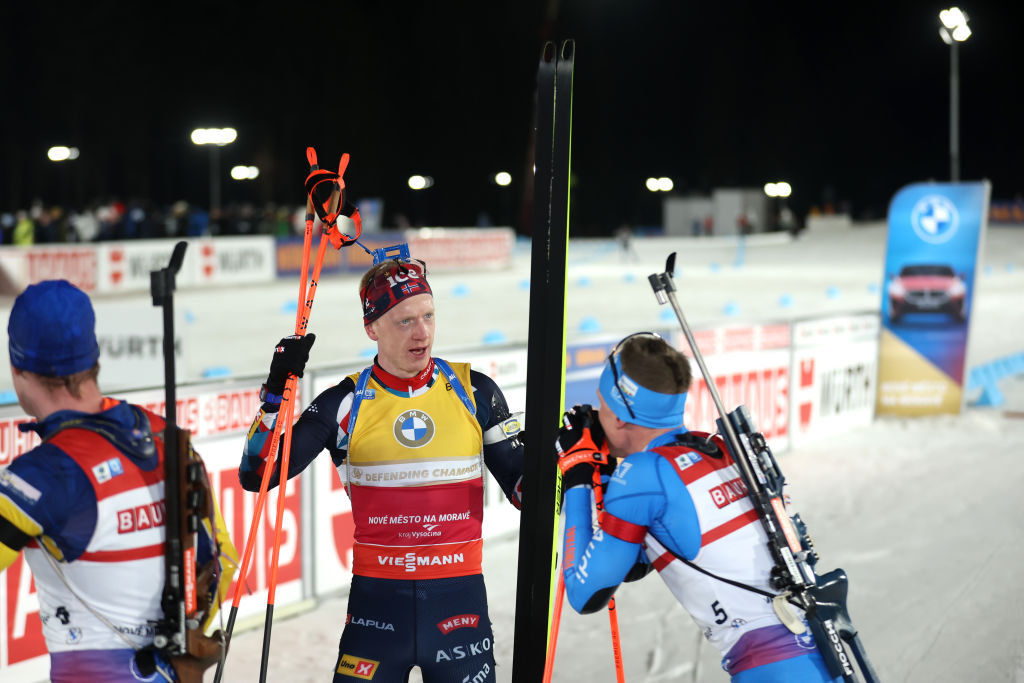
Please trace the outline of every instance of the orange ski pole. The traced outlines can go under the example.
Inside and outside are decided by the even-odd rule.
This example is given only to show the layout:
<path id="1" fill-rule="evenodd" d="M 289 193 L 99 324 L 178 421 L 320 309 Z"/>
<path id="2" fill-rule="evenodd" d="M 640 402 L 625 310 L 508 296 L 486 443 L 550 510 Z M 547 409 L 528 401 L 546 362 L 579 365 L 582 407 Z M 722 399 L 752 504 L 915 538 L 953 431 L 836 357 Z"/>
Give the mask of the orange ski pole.
<path id="1" fill-rule="evenodd" d="M 225 637 L 227 646 L 230 641 L 240 602 L 246 583 L 268 493 L 269 481 L 279 459 L 278 447 L 284 426 L 288 421 L 295 388 L 294 376 L 289 376 L 279 409 L 269 448 L 270 459 L 265 465 L 260 487 L 236 585 Z M 301 312 L 307 303 L 306 298 L 306 285 L 313 221 L 312 200 L 307 198 L 307 208 L 298 310 Z M 220 683 L 223 672 L 223 658 L 215 675 L 215 683 Z M 300 334 L 300 325 L 301 313 L 297 313 L 296 334 Z"/>
<path id="2" fill-rule="evenodd" d="M 284 430 L 284 443 L 282 448 L 279 487 L 271 564 L 268 585 L 268 597 L 264 633 L 260 678 L 260 683 L 265 683 L 269 657 L 269 650 L 278 573 L 281 531 L 285 506 L 285 494 L 288 476 L 294 411 L 294 398 L 297 387 L 297 378 L 293 375 L 289 375 L 282 404 L 289 400 Z M 324 226 L 317 253 L 313 276 L 309 286 L 308 298 L 304 307 L 300 307 L 300 313 L 297 319 L 296 333 L 300 335 L 305 334 L 321 271 L 322 264 L 329 236 L 329 226 Z"/>
<path id="3" fill-rule="evenodd" d="M 284 442 L 280 459 L 279 489 L 272 555 L 268 585 L 268 593 L 260 676 L 260 683 L 265 683 L 268 669 L 270 643 L 279 564 L 280 540 L 285 504 L 289 465 L 297 379 L 296 375 L 289 375 L 281 407 L 286 413 L 284 421 Z M 312 276 L 307 293 L 306 284 L 310 239 L 304 240 L 304 255 L 302 283 L 300 287 L 300 304 L 296 320 L 296 334 L 302 336 L 306 334 L 309 318 L 317 289 L 328 240 L 339 248 L 347 245 L 333 225 L 342 204 L 343 175 L 350 157 L 347 153 L 342 155 L 338 171 L 336 188 L 331 194 L 324 210 L 329 211 L 329 220 L 322 223 L 322 230 Z M 315 151 L 311 146 L 307 151 L 307 159 L 313 172 L 319 170 Z M 312 214 L 308 212 L 313 205 L 313 198 L 311 192 L 307 198 L 307 233 L 312 234 Z"/>
<path id="4" fill-rule="evenodd" d="M 624 669 L 615 600 L 613 595 L 609 600 L 608 608 L 613 655 L 618 683 L 624 683 Z M 601 483 L 599 470 L 595 467 L 594 474 L 594 484 L 593 488 L 595 500 L 595 506 L 599 514 L 603 513 L 603 489 Z"/>
<path id="5" fill-rule="evenodd" d="M 550 683 L 553 672 L 553 667 L 557 644 L 560 621 L 564 597 L 564 577 L 559 567 L 555 597 L 555 603 L 552 616 L 547 655 L 545 661 L 545 667 L 543 675 L 543 683 Z"/>
<path id="6" fill-rule="evenodd" d="M 624 670 L 616 607 L 616 603 L 614 597 L 609 600 L 608 607 L 613 653 L 618 683 L 624 683 Z"/>
<path id="7" fill-rule="evenodd" d="M 275 469 L 286 474 L 288 470 L 288 456 L 290 452 L 291 422 L 294 416 L 294 401 L 297 388 L 297 378 L 291 374 L 286 383 L 269 449 L 272 459 L 265 467 L 236 587 L 226 633 L 226 644 L 229 644 L 242 594 L 246 581 L 267 497 L 270 477 Z M 338 234 L 333 225 L 324 224 L 314 267 L 313 281 L 307 291 L 307 283 L 314 217 L 313 195 L 307 194 L 306 216 L 301 276 L 295 331 L 296 335 L 305 335 L 328 241 L 338 248 L 354 243 L 356 238 L 347 238 Z M 272 621 L 272 606 L 276 591 L 277 566 L 284 497 L 283 492 L 278 498 L 278 515 L 274 539 L 273 562 L 269 584 L 267 625 Z M 307 148 L 307 158 L 313 171 L 318 170 L 315 149 Z M 269 639 L 269 627 L 265 624 L 264 669 L 266 660 L 266 650 Z M 216 672 L 215 683 L 220 683 L 223 671 L 223 658 Z M 340 167 L 341 174 L 347 166 L 349 155 L 344 153 Z M 340 187 L 336 196 L 331 198 L 334 204 L 341 204 Z M 277 449 L 283 434 L 285 441 L 283 451 L 280 455 Z M 356 212 L 357 238 L 361 229 Z M 265 676 L 265 671 L 261 671 L 261 681 Z M 276 468 L 279 460 L 282 467 Z"/>

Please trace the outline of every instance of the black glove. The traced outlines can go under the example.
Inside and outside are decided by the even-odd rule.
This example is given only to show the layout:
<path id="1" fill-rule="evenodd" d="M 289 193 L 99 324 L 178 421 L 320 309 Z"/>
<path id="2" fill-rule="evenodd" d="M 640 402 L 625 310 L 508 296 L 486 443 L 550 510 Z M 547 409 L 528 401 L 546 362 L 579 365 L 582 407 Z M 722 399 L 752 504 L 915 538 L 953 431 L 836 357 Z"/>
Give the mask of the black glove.
<path id="1" fill-rule="evenodd" d="M 593 448 L 600 451 L 605 445 L 605 437 L 598 416 L 598 412 L 589 404 L 577 405 L 563 415 L 563 425 L 558 434 L 556 441 L 556 449 L 559 454 L 565 453 L 572 449 L 579 440 L 589 437 Z"/>
<path id="2" fill-rule="evenodd" d="M 299 377 L 303 377 L 304 367 L 309 357 L 310 349 L 315 340 L 315 335 L 310 333 L 303 336 L 293 335 L 281 339 L 275 350 L 266 382 L 266 388 L 269 393 L 278 395 L 283 394 L 288 375 L 293 374 Z"/>
<path id="3" fill-rule="evenodd" d="M 589 404 L 575 406 L 564 415 L 562 427 L 556 440 L 556 449 L 558 453 L 558 466 L 562 474 L 562 491 L 578 485 L 594 486 L 595 478 L 603 474 L 610 474 L 614 469 L 614 460 L 610 455 L 596 412 Z"/>

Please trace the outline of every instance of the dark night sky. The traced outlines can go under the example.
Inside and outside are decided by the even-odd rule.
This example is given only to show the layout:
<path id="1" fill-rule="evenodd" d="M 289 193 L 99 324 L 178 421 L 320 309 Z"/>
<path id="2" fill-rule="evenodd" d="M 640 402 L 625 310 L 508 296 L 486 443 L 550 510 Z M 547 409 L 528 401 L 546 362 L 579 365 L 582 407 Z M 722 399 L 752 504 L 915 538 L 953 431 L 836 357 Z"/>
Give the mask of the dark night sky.
<path id="1" fill-rule="evenodd" d="M 180 198 L 205 205 L 209 192 L 209 153 L 187 141 L 192 127 L 230 124 L 240 132 L 238 142 L 222 150 L 221 169 L 243 162 L 261 167 L 261 179 L 244 187 L 225 180 L 222 200 L 302 204 L 306 145 L 316 146 L 324 165 L 334 165 L 343 150 L 353 155 L 347 179 L 354 197 L 383 197 L 386 226 L 397 211 L 431 224 L 474 224 L 481 210 L 503 222 L 520 221 L 537 60 L 543 39 L 575 38 L 573 224 L 578 234 L 605 234 L 621 223 L 656 224 L 661 199 L 643 189 L 647 176 L 672 176 L 679 194 L 786 179 L 794 186 L 793 206 L 801 213 L 828 200 L 849 203 L 856 217 L 883 217 L 892 193 L 911 181 L 949 179 L 949 49 L 938 37 L 938 2 L 781 4 L 745 2 L 691 3 L 674 0 L 604 0 L 432 2 L 290 2 L 128 3 L 99 0 L 89 3 L 4 3 L 0 9 L 0 75 L 3 85 L 0 211 L 24 208 L 34 198 L 71 207 L 114 197 L 166 205 Z M 960 48 L 962 178 L 992 180 L 994 200 L 1024 193 L 1024 137 L 1021 132 L 1024 3 L 965 5 L 975 35 Z M 45 161 L 45 150 L 54 143 L 80 147 L 81 159 L 60 166 Z M 430 174 L 437 184 L 417 199 L 404 183 L 411 173 Z M 497 170 L 510 170 L 515 183 L 502 191 L 487 180 Z"/>

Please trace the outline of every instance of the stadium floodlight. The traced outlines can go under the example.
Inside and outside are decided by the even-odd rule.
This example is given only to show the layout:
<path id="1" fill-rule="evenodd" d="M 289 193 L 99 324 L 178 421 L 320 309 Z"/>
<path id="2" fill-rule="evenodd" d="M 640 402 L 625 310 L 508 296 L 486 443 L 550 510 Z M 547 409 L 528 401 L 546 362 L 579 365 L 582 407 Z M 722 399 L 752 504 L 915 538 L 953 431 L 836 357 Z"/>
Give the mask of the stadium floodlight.
<path id="1" fill-rule="evenodd" d="M 191 134 L 191 139 L 194 144 L 199 145 L 209 145 L 222 146 L 233 143 L 237 138 L 237 131 L 233 128 L 227 127 L 225 128 L 198 128 L 193 130 Z"/>
<path id="2" fill-rule="evenodd" d="M 674 187 L 673 181 L 667 177 L 661 177 L 657 178 L 653 177 L 648 177 L 645 183 L 646 188 L 651 192 L 670 192 Z"/>
<path id="3" fill-rule="evenodd" d="M 233 143 L 237 138 L 237 131 L 229 126 L 224 128 L 196 128 L 191 133 L 191 141 L 198 146 L 209 146 L 211 151 L 210 158 L 210 209 L 211 213 L 219 209 L 220 201 L 219 152 L 221 147 Z"/>
<path id="4" fill-rule="evenodd" d="M 947 44 L 950 44 L 954 41 L 959 42 L 963 42 L 967 40 L 971 34 L 971 30 L 968 26 L 968 18 L 966 14 L 956 6 L 951 8 L 942 10 L 939 14 L 940 21 L 942 25 L 940 28 L 940 35 Z"/>
<path id="5" fill-rule="evenodd" d="M 410 189 L 416 191 L 424 189 L 427 187 L 426 178 L 421 175 L 414 175 L 410 176 L 407 182 Z"/>
<path id="6" fill-rule="evenodd" d="M 942 10 L 939 14 L 940 25 L 939 30 L 940 36 L 945 43 L 950 46 L 950 176 L 952 182 L 958 182 L 960 177 L 959 140 L 959 89 L 958 44 L 965 41 L 970 37 L 972 32 L 968 26 L 968 15 L 957 6 Z"/>
<path id="7" fill-rule="evenodd" d="M 502 170 L 494 175 L 494 182 L 498 185 L 503 187 L 508 186 L 511 182 L 511 174 Z"/>
<path id="8" fill-rule="evenodd" d="M 72 160 L 79 158 L 79 151 L 77 147 L 59 146 L 55 146 L 48 149 L 47 156 L 50 161 L 57 162 Z"/>
<path id="9" fill-rule="evenodd" d="M 240 181 L 245 180 L 255 180 L 259 175 L 259 169 L 255 166 L 234 166 L 230 172 L 232 179 Z"/>
<path id="10" fill-rule="evenodd" d="M 786 198 L 790 196 L 792 191 L 791 185 L 788 182 L 782 181 L 780 182 L 766 183 L 764 187 L 764 191 L 767 196 L 772 197 Z"/>

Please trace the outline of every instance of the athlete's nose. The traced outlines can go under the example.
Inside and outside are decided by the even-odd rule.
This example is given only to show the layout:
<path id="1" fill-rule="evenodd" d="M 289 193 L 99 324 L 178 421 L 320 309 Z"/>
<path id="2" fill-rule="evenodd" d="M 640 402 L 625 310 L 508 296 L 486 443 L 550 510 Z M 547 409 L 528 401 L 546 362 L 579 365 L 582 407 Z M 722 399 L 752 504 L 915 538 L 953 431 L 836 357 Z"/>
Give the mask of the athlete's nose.
<path id="1" fill-rule="evenodd" d="M 429 338 L 429 324 L 424 318 L 419 318 L 414 322 L 413 333 L 413 339 L 422 340 Z"/>

